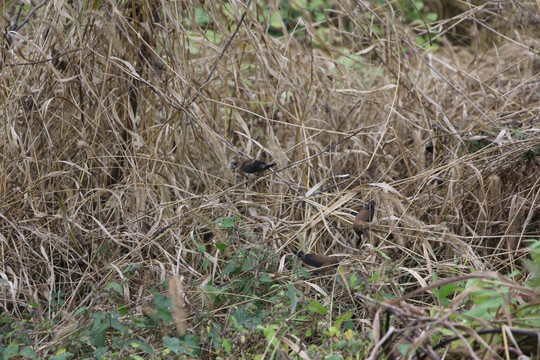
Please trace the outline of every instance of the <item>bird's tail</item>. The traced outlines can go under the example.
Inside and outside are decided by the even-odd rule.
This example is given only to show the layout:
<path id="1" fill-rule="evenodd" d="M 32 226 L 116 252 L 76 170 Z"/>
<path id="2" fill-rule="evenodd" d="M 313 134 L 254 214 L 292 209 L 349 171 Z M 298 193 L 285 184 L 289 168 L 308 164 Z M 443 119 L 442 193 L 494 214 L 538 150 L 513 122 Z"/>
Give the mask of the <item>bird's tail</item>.
<path id="1" fill-rule="evenodd" d="M 375 206 L 376 204 L 374 200 L 371 200 L 365 207 L 369 212 L 369 218 L 368 222 L 371 222 L 373 219 L 375 210 Z"/>
<path id="2" fill-rule="evenodd" d="M 268 165 L 267 165 L 261 169 L 262 170 L 260 171 L 265 170 L 274 166 L 278 164 L 277 163 L 273 163 Z"/>

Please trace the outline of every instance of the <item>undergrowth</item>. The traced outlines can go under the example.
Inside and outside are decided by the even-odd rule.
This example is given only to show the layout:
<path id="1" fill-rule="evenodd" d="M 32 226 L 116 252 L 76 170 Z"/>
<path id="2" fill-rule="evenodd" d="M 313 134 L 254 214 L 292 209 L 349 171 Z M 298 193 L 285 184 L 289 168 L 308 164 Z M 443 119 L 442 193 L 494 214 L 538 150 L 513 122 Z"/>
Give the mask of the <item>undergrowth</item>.
<path id="1" fill-rule="evenodd" d="M 540 358 L 538 347 L 540 260 L 540 117 L 539 7 L 536 2 L 360 1 L 270 1 L 266 2 L 162 1 L 45 1 L 38 2 L 1 2 L 0 115 L 0 353 L 4 359 L 159 358 L 330 359 Z M 254 181 L 233 172 L 230 163 L 248 157 L 279 163 Z M 351 230 L 356 212 L 373 199 L 377 208 L 367 236 L 360 238 Z M 338 256 L 339 267 L 316 270 L 299 261 L 296 251 Z"/>

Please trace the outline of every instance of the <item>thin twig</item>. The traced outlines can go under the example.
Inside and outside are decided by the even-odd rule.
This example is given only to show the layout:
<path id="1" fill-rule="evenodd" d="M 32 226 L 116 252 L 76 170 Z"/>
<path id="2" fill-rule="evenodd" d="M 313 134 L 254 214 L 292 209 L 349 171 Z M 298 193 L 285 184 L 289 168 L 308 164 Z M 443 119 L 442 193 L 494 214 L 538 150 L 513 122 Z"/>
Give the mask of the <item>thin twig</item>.
<path id="1" fill-rule="evenodd" d="M 198 98 L 201 92 L 199 91 L 203 88 L 210 82 L 212 76 L 216 69 L 218 64 L 224 55 L 226 51 L 231 44 L 239 29 L 242 24 L 247 13 L 248 12 L 244 11 L 235 29 L 222 51 L 218 58 L 215 62 L 212 69 L 209 74 L 205 81 L 195 95 L 192 100 L 188 103 L 188 107 Z M 246 6 L 248 9 L 251 3 L 251 0 L 249 0 Z"/>
<path id="2" fill-rule="evenodd" d="M 22 28 L 29 20 L 32 15 L 39 9 L 44 6 L 45 6 L 48 1 L 49 0 L 43 0 L 40 4 L 30 10 L 30 11 L 24 20 L 18 25 L 15 24 L 11 30 L 9 31 L 12 32 L 16 32 Z"/>
<path id="3" fill-rule="evenodd" d="M 79 51 L 83 49 L 84 48 L 76 48 L 63 53 L 53 57 L 42 60 L 28 62 L 18 63 L 9 63 L 4 65 L 7 66 L 14 67 L 17 66 L 22 66 L 35 65 L 52 61 L 56 60 L 71 53 Z"/>
<path id="4" fill-rule="evenodd" d="M 329 146 L 325 149 L 313 155 L 303 159 L 295 162 L 275 171 L 276 172 L 280 172 L 291 167 L 295 166 L 310 160 L 334 148 L 340 144 L 348 140 L 359 133 L 365 129 L 363 128 L 362 128 L 349 135 L 336 143 Z"/>

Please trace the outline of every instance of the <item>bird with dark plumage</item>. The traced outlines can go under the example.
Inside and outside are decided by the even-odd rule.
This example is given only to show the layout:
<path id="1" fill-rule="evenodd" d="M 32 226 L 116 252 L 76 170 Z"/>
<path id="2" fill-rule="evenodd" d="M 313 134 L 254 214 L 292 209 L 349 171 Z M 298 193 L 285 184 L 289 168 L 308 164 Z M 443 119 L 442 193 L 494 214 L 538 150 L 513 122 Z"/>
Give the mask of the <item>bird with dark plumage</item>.
<path id="1" fill-rule="evenodd" d="M 339 263 L 339 259 L 335 257 L 325 256 L 327 255 L 313 254 L 304 254 L 301 250 L 296 252 L 292 252 L 296 255 L 306 264 L 315 267 L 319 268 L 325 266 L 337 266 Z"/>
<path id="2" fill-rule="evenodd" d="M 254 159 L 245 159 L 245 160 L 234 162 L 231 166 L 232 169 L 251 178 L 254 178 L 262 174 L 263 171 L 276 165 L 276 163 L 268 164 L 262 161 Z"/>
<path id="3" fill-rule="evenodd" d="M 362 208 L 357 214 L 353 224 L 353 230 L 361 239 L 363 234 L 365 234 L 369 229 L 369 223 L 373 220 L 375 209 L 375 202 L 376 201 L 372 200 Z"/>

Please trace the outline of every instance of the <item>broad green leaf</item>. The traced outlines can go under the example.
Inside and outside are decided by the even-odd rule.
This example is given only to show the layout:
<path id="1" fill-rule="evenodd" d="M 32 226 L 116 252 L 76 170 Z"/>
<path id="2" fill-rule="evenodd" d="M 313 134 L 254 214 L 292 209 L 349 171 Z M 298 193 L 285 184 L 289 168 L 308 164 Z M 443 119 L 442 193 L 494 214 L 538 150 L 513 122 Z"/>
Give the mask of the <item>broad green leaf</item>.
<path id="1" fill-rule="evenodd" d="M 197 336 L 188 334 L 184 336 L 183 340 L 176 338 L 166 337 L 166 336 L 162 338 L 163 344 L 165 346 L 176 354 L 184 354 L 190 356 L 196 356 L 200 354 L 199 345 Z"/>
<path id="2" fill-rule="evenodd" d="M 433 12 L 431 12 L 424 15 L 426 21 L 430 22 L 434 22 L 437 21 L 438 17 L 438 14 Z"/>
<path id="3" fill-rule="evenodd" d="M 295 312 L 296 310 L 297 305 L 296 290 L 293 284 L 289 282 L 287 285 L 287 296 L 289 299 L 291 303 L 291 314 Z"/>
<path id="4" fill-rule="evenodd" d="M 222 340 L 222 345 L 224 349 L 227 353 L 229 355 L 231 355 L 232 346 L 231 341 L 225 338 L 223 339 Z"/>
<path id="5" fill-rule="evenodd" d="M 220 243 L 216 243 L 216 247 L 221 251 L 222 251 L 228 248 L 229 246 L 226 244 Z"/>
<path id="6" fill-rule="evenodd" d="M 70 359 L 75 355 L 71 353 L 66 351 L 65 349 L 60 349 L 62 350 L 56 353 L 58 354 L 50 357 L 48 358 L 51 360 L 65 360 Z"/>
<path id="7" fill-rule="evenodd" d="M 412 344 L 399 344 L 398 346 L 398 350 L 402 355 L 406 355 L 411 345 Z"/>
<path id="8" fill-rule="evenodd" d="M 321 304 L 314 300 L 312 300 L 312 301 L 308 307 L 308 310 L 313 313 L 317 313 L 323 315 L 327 315 L 328 313 L 327 309 Z"/>
<path id="9" fill-rule="evenodd" d="M 202 7 L 198 6 L 195 10 L 196 20 L 197 24 L 202 25 L 207 25 L 210 21 L 210 17 L 209 15 Z"/>
<path id="10" fill-rule="evenodd" d="M 17 355 L 19 352 L 19 345 L 15 343 L 10 343 L 5 349 L 3 353 L 3 359 L 9 359 L 13 356 Z"/>
<path id="11" fill-rule="evenodd" d="M 501 306 L 504 306 L 504 300 L 500 296 L 494 299 L 484 301 L 475 306 L 473 309 L 464 312 L 464 314 L 475 317 L 490 318 L 494 316 L 494 315 Z"/>
<path id="12" fill-rule="evenodd" d="M 273 279 L 267 273 L 263 273 L 259 278 L 259 281 L 263 283 L 272 283 L 273 281 Z"/>
<path id="13" fill-rule="evenodd" d="M 109 326 L 107 319 L 107 316 L 103 313 L 96 313 L 92 315 L 93 319 L 93 323 L 91 332 L 90 336 L 90 340 L 91 344 L 97 348 L 105 347 L 106 332 Z"/>
<path id="14" fill-rule="evenodd" d="M 38 358 L 33 348 L 29 346 L 25 346 L 27 347 L 23 347 L 19 352 L 19 356 L 20 355 L 25 358 L 34 359 Z"/>
<path id="15" fill-rule="evenodd" d="M 337 354 L 330 354 L 325 357 L 325 360 L 343 360 L 343 357 L 341 355 Z"/>
<path id="16" fill-rule="evenodd" d="M 137 339 L 131 339 L 126 341 L 126 345 L 133 347 L 131 348 L 139 349 L 143 351 L 148 354 L 152 354 L 154 353 L 154 349 L 149 345 Z"/>
<path id="17" fill-rule="evenodd" d="M 111 282 L 113 281 L 109 282 L 108 282 L 106 286 L 106 290 L 112 290 L 116 292 L 121 295 L 123 295 L 124 294 L 123 287 L 119 284 L 116 282 Z"/>
<path id="18" fill-rule="evenodd" d="M 351 319 L 353 315 L 352 312 L 346 312 L 340 316 L 335 320 L 334 325 L 335 327 L 340 328 L 343 322 Z"/>
<path id="19" fill-rule="evenodd" d="M 245 258 L 240 269 L 240 271 L 247 272 L 245 271 L 250 271 L 253 269 L 253 265 L 254 259 L 251 257 Z"/>
<path id="20" fill-rule="evenodd" d="M 282 25 L 281 19 L 280 18 L 276 13 L 272 12 L 270 16 L 269 22 L 271 27 L 273 27 L 277 29 L 281 29 Z"/>

